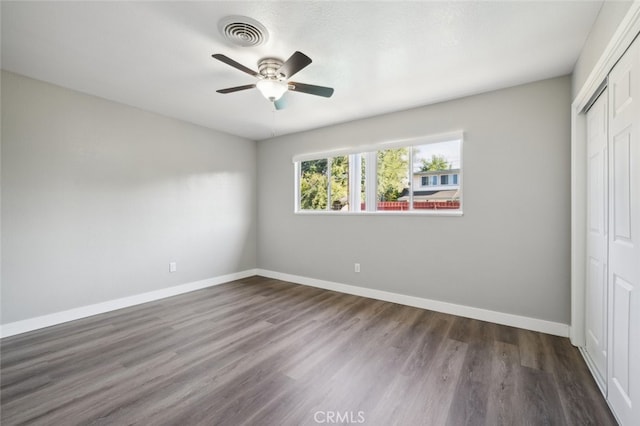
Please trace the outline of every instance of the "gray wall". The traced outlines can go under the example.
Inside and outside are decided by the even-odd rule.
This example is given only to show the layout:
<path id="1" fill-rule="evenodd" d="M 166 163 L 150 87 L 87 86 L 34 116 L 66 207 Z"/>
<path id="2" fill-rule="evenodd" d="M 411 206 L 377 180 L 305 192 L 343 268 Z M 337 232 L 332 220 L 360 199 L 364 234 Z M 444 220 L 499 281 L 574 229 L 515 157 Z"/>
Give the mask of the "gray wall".
<path id="1" fill-rule="evenodd" d="M 406 111 L 258 142 L 258 266 L 264 269 L 454 303 L 564 323 L 570 321 L 570 109 L 571 83 L 569 77 L 562 77 Z M 325 215 L 297 215 L 293 214 L 294 180 L 292 155 L 380 141 L 440 133 L 459 129 L 464 130 L 464 217 Z M 361 263 L 362 273 L 353 273 L 354 262 Z"/>
<path id="2" fill-rule="evenodd" d="M 628 1 L 610 0 L 606 0 L 603 5 L 597 18 L 592 28 L 574 68 L 572 87 L 572 99 L 576 96 L 586 80 L 589 74 L 593 69 L 620 23 L 628 11 L 632 2 Z"/>
<path id="3" fill-rule="evenodd" d="M 249 269 L 256 267 L 256 143 L 9 73 L 2 72 L 2 323 L 10 322 Z M 177 261 L 178 271 L 170 274 L 167 267 L 170 261 Z"/>

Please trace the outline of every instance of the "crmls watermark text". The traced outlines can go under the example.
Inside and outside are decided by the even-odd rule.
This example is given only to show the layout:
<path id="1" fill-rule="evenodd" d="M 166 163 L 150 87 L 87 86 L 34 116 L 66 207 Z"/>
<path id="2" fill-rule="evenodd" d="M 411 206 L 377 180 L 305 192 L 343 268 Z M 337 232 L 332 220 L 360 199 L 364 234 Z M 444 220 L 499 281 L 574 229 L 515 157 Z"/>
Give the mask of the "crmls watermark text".
<path id="1" fill-rule="evenodd" d="M 365 422 L 364 411 L 359 411 L 356 412 L 352 411 L 346 411 L 342 412 L 338 411 L 316 411 L 314 414 L 314 422 L 321 424 L 362 424 Z"/>

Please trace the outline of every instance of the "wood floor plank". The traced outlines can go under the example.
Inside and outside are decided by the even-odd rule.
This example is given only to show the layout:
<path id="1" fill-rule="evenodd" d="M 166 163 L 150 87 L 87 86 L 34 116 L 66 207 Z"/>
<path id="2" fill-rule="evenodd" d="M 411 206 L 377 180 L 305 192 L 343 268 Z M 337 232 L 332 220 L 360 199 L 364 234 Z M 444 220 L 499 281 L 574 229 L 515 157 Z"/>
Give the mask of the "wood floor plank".
<path id="1" fill-rule="evenodd" d="M 548 341 L 548 347 L 552 348 L 553 364 L 553 372 L 568 425 L 590 425 L 615 424 L 615 420 L 605 402 L 600 396 L 596 383 L 582 359 L 577 348 L 571 346 L 567 340 L 556 336 L 544 335 L 543 339 Z M 582 408 L 585 400 L 591 401 L 596 406 L 591 410 L 586 410 Z"/>
<path id="2" fill-rule="evenodd" d="M 548 342 L 543 338 L 543 334 L 527 330 L 520 329 L 518 332 L 518 342 L 520 353 L 521 365 L 524 366 L 552 373 L 553 369 L 551 355 L 549 351 Z"/>
<path id="3" fill-rule="evenodd" d="M 577 350 L 565 339 L 524 330 L 261 277 L 253 277 L 0 340 L 0 422 L 4 425 L 92 424 L 97 425 L 143 424 L 222 425 L 315 425 L 328 419 L 361 420 L 367 425 L 518 424 L 612 425 L 616 424 Z"/>
<path id="4" fill-rule="evenodd" d="M 537 425 L 546 426 L 557 425 L 559 426 L 566 425 L 566 421 L 562 407 L 559 403 L 559 396 L 557 388 L 554 383 L 552 374 L 538 369 L 523 366 L 519 369 L 518 380 L 518 395 L 519 403 L 515 405 L 518 409 L 520 422 L 524 425 Z"/>
<path id="5" fill-rule="evenodd" d="M 455 390 L 452 403 L 447 418 L 446 424 L 451 426 L 478 425 L 486 423 L 488 395 L 492 380 L 492 371 L 494 350 L 492 345 L 488 345 L 482 342 L 472 341 L 467 348 L 465 360 L 460 373 L 460 377 Z"/>
<path id="6" fill-rule="evenodd" d="M 512 408 L 516 406 L 517 382 L 518 374 L 520 366 L 519 351 L 517 345 L 510 344 L 499 341 L 494 342 L 494 351 L 491 382 L 488 397 L 487 406 L 486 425 L 507 426 L 518 424 L 520 419 L 517 411 Z"/>
<path id="7" fill-rule="evenodd" d="M 402 370 L 402 374 L 411 376 L 422 373 L 433 361 L 440 347 L 441 342 L 446 338 L 452 323 L 449 318 L 441 315 L 435 315 L 429 323 L 420 328 L 420 334 L 415 340 L 415 344 L 409 354 Z"/>
<path id="8" fill-rule="evenodd" d="M 392 423 L 400 425 L 417 424 L 445 425 L 450 416 L 451 406 L 456 396 L 456 390 L 467 354 L 468 344 L 456 340 L 446 339 L 441 345 L 430 366 L 424 381 L 419 381 L 416 389 L 412 391 L 411 405 L 405 409 L 397 410 L 397 418 L 391 418 Z"/>
<path id="9" fill-rule="evenodd" d="M 514 345 L 518 345 L 518 328 L 502 325 L 494 324 L 494 331 L 496 340 L 505 343 Z"/>

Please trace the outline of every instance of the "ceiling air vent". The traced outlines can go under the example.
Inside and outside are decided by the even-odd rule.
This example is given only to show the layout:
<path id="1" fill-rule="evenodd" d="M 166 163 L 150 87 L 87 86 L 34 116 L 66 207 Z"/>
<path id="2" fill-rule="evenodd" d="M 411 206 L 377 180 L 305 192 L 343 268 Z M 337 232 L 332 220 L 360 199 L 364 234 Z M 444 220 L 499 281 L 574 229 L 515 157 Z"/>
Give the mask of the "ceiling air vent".
<path id="1" fill-rule="evenodd" d="M 233 44 L 244 47 L 258 46 L 264 43 L 268 40 L 268 32 L 264 26 L 259 22 L 251 18 L 243 16 L 228 16 L 219 21 L 218 27 L 223 37 Z"/>

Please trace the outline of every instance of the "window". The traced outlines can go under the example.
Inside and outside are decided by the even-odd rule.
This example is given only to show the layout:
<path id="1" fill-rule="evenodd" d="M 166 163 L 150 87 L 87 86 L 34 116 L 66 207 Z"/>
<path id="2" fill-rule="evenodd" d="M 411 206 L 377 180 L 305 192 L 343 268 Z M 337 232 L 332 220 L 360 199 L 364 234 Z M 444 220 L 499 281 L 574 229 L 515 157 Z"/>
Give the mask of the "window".
<path id="1" fill-rule="evenodd" d="M 301 163 L 300 192 L 300 210 L 326 210 L 327 206 L 328 192 L 328 181 L 327 177 L 328 163 L 328 159 L 317 159 L 319 160 L 304 161 Z"/>
<path id="2" fill-rule="evenodd" d="M 377 195 L 378 207 L 381 203 L 397 201 L 400 196 L 405 192 L 409 184 L 409 148 L 400 148 L 377 151 Z"/>
<path id="3" fill-rule="evenodd" d="M 301 162 L 300 171 L 300 210 L 339 210 L 348 209 L 349 179 L 349 156 L 338 156 L 338 157 L 306 161 Z"/>
<path id="4" fill-rule="evenodd" d="M 331 159 L 331 185 L 330 189 L 331 201 L 331 210 L 339 210 L 348 209 L 349 179 L 349 156 L 339 156 Z"/>
<path id="5" fill-rule="evenodd" d="M 345 213 L 362 212 L 370 213 L 381 212 L 412 212 L 461 214 L 462 189 L 459 177 L 462 171 L 461 157 L 462 145 L 461 132 L 453 136 L 416 139 L 409 143 L 393 143 L 370 146 L 361 149 L 335 151 L 325 154 L 307 155 L 294 158 L 296 173 L 296 212 L 341 212 Z"/>

